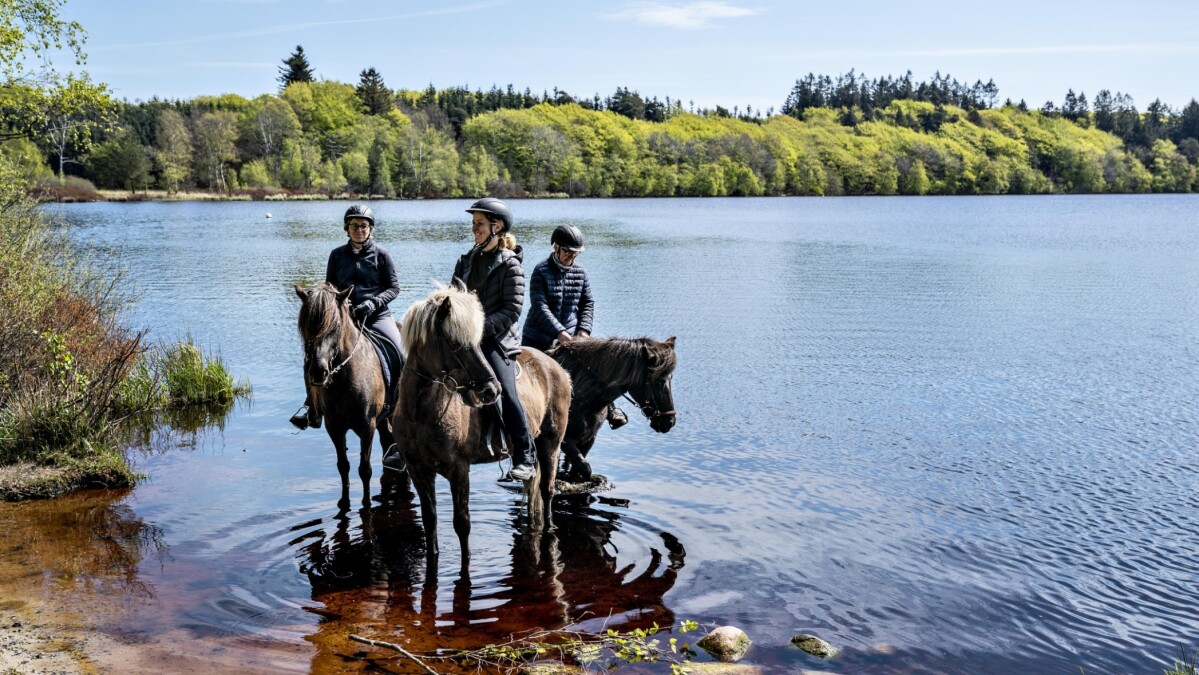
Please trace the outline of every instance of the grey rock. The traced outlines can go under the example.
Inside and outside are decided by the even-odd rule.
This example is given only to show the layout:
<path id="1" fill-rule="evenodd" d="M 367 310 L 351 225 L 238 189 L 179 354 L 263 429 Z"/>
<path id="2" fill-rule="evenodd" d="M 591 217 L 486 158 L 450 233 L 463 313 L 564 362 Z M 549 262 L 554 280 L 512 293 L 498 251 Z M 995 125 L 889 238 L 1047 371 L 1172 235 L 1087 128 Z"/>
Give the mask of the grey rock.
<path id="1" fill-rule="evenodd" d="M 720 661 L 728 663 L 735 662 L 741 659 L 752 644 L 750 638 L 740 629 L 733 626 L 721 626 L 711 632 L 696 644 Z"/>
<path id="2" fill-rule="evenodd" d="M 791 639 L 792 643 L 804 651 L 812 655 L 822 658 L 828 659 L 833 658 L 841 652 L 838 649 L 819 637 L 807 634 L 798 634 Z"/>

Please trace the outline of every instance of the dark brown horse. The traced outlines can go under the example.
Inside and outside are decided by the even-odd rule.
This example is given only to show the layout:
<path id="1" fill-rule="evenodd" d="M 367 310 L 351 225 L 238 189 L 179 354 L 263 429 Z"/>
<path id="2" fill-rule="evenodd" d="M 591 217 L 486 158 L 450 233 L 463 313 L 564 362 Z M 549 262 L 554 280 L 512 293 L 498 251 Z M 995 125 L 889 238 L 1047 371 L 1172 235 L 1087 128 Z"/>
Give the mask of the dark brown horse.
<path id="1" fill-rule="evenodd" d="M 352 429 L 360 442 L 359 474 L 363 489 L 363 505 L 370 502 L 371 448 L 377 427 L 383 450 L 393 443 L 388 421 L 379 419 L 385 403 L 385 385 L 377 353 L 366 336 L 352 320 L 348 300 L 353 287 L 340 291 L 330 284 L 322 283 L 311 290 L 295 286 L 295 291 L 302 301 L 298 323 L 305 350 L 305 380 L 310 391 L 312 405 L 324 416 L 327 432 L 337 451 L 337 465 L 342 481 L 342 501 L 348 503 L 349 479 L 346 434 Z"/>
<path id="2" fill-rule="evenodd" d="M 562 448 L 566 461 L 565 478 L 575 481 L 589 480 L 593 472 L 586 458 L 591 449 L 611 403 L 623 395 L 627 395 L 649 420 L 651 428 L 661 433 L 667 433 L 675 424 L 675 412 L 672 391 L 672 377 L 676 366 L 675 337 L 662 342 L 651 339 L 594 338 L 576 339 L 549 352 L 571 375 L 573 390 L 568 425 Z"/>
<path id="3" fill-rule="evenodd" d="M 460 543 L 464 569 L 469 561 L 469 473 L 471 464 L 497 462 L 502 458 L 496 438 L 487 435 L 489 410 L 483 409 L 497 400 L 500 386 L 480 349 L 485 316 L 477 298 L 456 282 L 454 287 L 438 289 L 409 308 L 402 322 L 402 337 L 407 351 L 407 364 L 400 379 L 398 400 L 392 420 L 397 442 L 418 495 L 431 560 L 438 556 L 435 480 L 437 474 L 449 480 L 454 514 L 453 524 Z M 536 530 L 549 524 L 552 492 L 561 442 L 565 432 L 571 396 L 569 376 L 558 364 L 538 350 L 525 349 L 518 359 L 522 372 L 517 380 L 518 393 L 527 415 L 536 450 L 537 471 L 524 485 L 530 524 Z"/>

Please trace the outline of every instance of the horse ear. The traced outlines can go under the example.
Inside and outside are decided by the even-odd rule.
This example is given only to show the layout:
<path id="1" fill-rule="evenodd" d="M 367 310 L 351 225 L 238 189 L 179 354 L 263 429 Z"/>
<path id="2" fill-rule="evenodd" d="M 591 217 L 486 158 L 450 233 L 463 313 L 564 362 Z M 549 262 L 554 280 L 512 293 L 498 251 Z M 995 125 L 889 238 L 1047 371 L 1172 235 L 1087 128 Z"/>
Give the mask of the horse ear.
<path id="1" fill-rule="evenodd" d="M 449 297 L 443 297 L 439 302 L 437 310 L 435 315 L 436 319 L 439 323 L 443 323 L 449 318 L 452 304 Z"/>
<path id="2" fill-rule="evenodd" d="M 675 346 L 676 336 L 672 336 L 663 342 L 665 343 L 669 348 L 673 350 Z"/>
<path id="3" fill-rule="evenodd" d="M 350 295 L 354 289 L 353 284 L 345 289 L 337 293 L 338 303 L 345 303 L 347 299 Z"/>
<path id="4" fill-rule="evenodd" d="M 468 289 L 462 279 L 456 276 L 452 280 L 451 284 L 451 288 L 457 291 L 463 292 L 467 292 Z"/>
<path id="5" fill-rule="evenodd" d="M 309 291 L 303 288 L 296 283 L 293 287 L 297 296 L 302 300 L 307 300 L 309 293 Z"/>

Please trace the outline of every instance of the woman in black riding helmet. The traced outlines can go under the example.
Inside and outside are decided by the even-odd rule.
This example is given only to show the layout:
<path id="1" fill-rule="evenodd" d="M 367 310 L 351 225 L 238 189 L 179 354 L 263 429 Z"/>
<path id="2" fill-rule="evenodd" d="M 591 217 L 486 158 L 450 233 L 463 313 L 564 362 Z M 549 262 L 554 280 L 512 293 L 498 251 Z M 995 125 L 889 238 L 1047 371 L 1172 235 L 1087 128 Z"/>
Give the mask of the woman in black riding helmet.
<path id="1" fill-rule="evenodd" d="M 563 224 L 556 227 L 551 236 L 552 254 L 535 266 L 530 278 L 530 309 L 523 328 L 522 345 L 545 351 L 555 343 L 566 344 L 577 338 L 587 338 L 591 335 L 595 303 L 587 272 L 578 262 L 579 255 L 585 250 L 582 232 L 574 225 Z M 610 405 L 607 418 L 611 427 L 615 429 L 629 422 L 626 414 L 614 405 Z"/>
<path id="2" fill-rule="evenodd" d="M 511 478 L 523 481 L 533 476 L 535 461 L 533 442 L 526 415 L 517 393 L 515 381 L 514 359 L 521 352 L 516 326 L 522 311 L 525 289 L 521 250 L 509 232 L 513 222 L 512 211 L 502 200 L 488 197 L 477 201 L 465 211 L 472 214 L 472 232 L 475 244 L 471 250 L 460 257 L 452 274 L 480 299 L 485 315 L 484 334 L 481 348 L 501 385 L 501 409 L 503 426 L 509 437 L 512 455 Z"/>
<path id="3" fill-rule="evenodd" d="M 343 228 L 348 238 L 345 244 L 334 249 L 329 255 L 325 280 L 339 290 L 354 287 L 349 298 L 353 321 L 380 334 L 391 342 L 399 353 L 401 339 L 388 305 L 399 293 L 397 272 L 390 254 L 372 238 L 375 222 L 371 208 L 360 205 L 355 205 L 348 208 L 343 217 Z M 301 430 L 308 427 L 319 428 L 321 424 L 321 412 L 313 409 L 310 393 L 302 408 L 289 421 Z M 391 373 L 391 381 L 398 377 L 398 373 Z"/>

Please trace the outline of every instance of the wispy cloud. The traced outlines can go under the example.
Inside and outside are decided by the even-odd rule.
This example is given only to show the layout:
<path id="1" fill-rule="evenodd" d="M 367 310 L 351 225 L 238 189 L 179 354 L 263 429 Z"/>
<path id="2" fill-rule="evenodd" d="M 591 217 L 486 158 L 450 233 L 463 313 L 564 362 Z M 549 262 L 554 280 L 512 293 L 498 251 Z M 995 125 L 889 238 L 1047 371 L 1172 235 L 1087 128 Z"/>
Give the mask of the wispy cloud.
<path id="1" fill-rule="evenodd" d="M 616 20 L 630 20 L 642 24 L 689 30 L 698 30 L 712 27 L 716 21 L 755 15 L 761 13 L 759 9 L 744 7 L 721 1 L 705 0 L 696 2 L 671 4 L 654 2 L 643 4 L 604 16 Z"/>
<path id="2" fill-rule="evenodd" d="M 297 32 L 314 28 L 343 25 L 372 24 L 401 20 L 472 12 L 508 4 L 512 0 L 492 0 L 484 2 L 440 8 L 395 15 L 379 17 L 340 19 L 276 25 L 251 30 L 190 37 L 164 41 L 99 45 L 90 46 L 89 51 L 94 52 L 110 50 L 171 46 L 206 43 Z"/>
<path id="3" fill-rule="evenodd" d="M 880 50 L 875 51 L 838 49 L 822 50 L 785 50 L 765 56 L 765 60 L 780 60 L 834 58 L 924 58 L 1013 56 L 1109 54 L 1171 54 L 1178 55 L 1199 54 L 1199 42 L 1193 43 L 1151 43 L 1056 45 L 1044 45 L 1001 47 L 952 47 L 928 49 Z"/>

